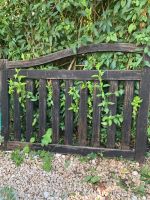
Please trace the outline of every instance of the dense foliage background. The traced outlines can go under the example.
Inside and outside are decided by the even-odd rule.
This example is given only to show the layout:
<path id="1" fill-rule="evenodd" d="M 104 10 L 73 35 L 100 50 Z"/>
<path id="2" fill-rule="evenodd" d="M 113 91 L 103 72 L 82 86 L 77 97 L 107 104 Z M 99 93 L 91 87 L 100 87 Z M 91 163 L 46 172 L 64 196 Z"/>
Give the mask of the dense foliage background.
<path id="1" fill-rule="evenodd" d="M 90 43 L 107 42 L 129 42 L 141 44 L 146 44 L 150 43 L 150 22 L 149 18 L 150 12 L 150 1 L 146 0 L 74 0 L 20 0 L 1 0 L 0 3 L 0 54 L 1 58 L 7 58 L 12 60 L 19 59 L 28 59 L 53 52 L 70 47 L 73 48 Z M 132 57 L 127 61 L 127 65 L 132 66 Z"/>
<path id="2" fill-rule="evenodd" d="M 150 0 L 67 0 L 0 0 L 0 58 L 7 58 L 10 60 L 29 59 L 54 52 L 64 49 L 69 48 L 75 49 L 80 46 L 92 43 L 109 42 L 114 43 L 116 42 L 142 44 L 150 45 Z M 98 53 L 100 54 L 89 55 L 79 59 L 75 57 L 69 60 L 65 60 L 60 63 L 55 63 L 46 66 L 49 68 L 54 68 L 85 69 L 83 70 L 90 69 L 136 69 L 142 67 L 142 55 L 136 54 L 108 53 Z M 72 106 L 73 111 L 78 115 L 79 93 L 78 81 L 69 93 L 73 96 L 75 102 Z M 93 87 L 90 82 L 86 85 L 90 91 L 88 101 L 88 121 L 89 127 L 91 127 L 92 111 L 92 97 Z M 62 131 L 64 128 L 64 116 L 65 104 L 64 83 L 62 83 L 61 88 L 62 88 L 61 113 L 62 120 L 61 127 Z M 52 96 L 51 83 L 48 81 L 48 95 L 47 102 L 50 110 L 52 105 Z M 38 109 L 34 114 L 34 119 L 33 124 L 35 127 L 38 120 Z M 122 107 L 119 101 L 118 113 L 119 111 L 119 119 L 122 114 Z M 119 88 L 123 96 L 124 91 L 123 83 Z M 38 100 L 38 89 L 32 98 L 33 98 Z M 104 130 L 104 139 L 101 143 L 105 143 L 106 137 L 106 130 Z M 135 95 L 138 95 L 138 83 L 135 87 L 136 91 Z M 117 136 L 120 140 L 120 127 L 118 130 Z M 36 88 L 37 90 L 38 88 L 38 82 L 35 82 Z M 77 115 L 74 120 L 75 124 L 77 121 Z M 148 133 L 150 136 L 150 126 L 148 129 Z M 120 101 L 124 102 L 122 96 Z M 21 101 L 23 101 L 26 96 L 24 96 Z M 25 119 L 23 115 L 21 119 Z M 13 82 L 11 86 L 13 88 Z"/>

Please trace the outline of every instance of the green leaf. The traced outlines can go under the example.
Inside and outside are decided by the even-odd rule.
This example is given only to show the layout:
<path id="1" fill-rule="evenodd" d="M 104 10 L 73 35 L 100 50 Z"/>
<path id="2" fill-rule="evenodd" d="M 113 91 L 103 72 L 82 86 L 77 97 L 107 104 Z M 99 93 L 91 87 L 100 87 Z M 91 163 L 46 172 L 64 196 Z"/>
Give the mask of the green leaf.
<path id="1" fill-rule="evenodd" d="M 128 32 L 131 34 L 135 29 L 136 31 L 136 26 L 133 22 L 132 24 L 130 24 L 128 28 Z"/>
<path id="2" fill-rule="evenodd" d="M 52 130 L 50 127 L 46 132 L 46 134 L 42 136 L 41 144 L 42 146 L 46 146 L 52 142 Z"/>
<path id="3" fill-rule="evenodd" d="M 112 124 L 112 120 L 110 118 L 108 121 L 108 125 L 111 126 Z"/>
<path id="4" fill-rule="evenodd" d="M 149 61 L 145 61 L 144 64 L 145 66 L 150 67 L 150 62 Z"/>
<path id="5" fill-rule="evenodd" d="M 27 144 L 23 149 L 23 152 L 27 154 L 30 152 L 30 148 Z"/>
<path id="6" fill-rule="evenodd" d="M 85 182 L 89 182 L 91 180 L 92 176 L 90 175 L 89 175 L 85 177 L 84 180 Z"/>
<path id="7" fill-rule="evenodd" d="M 117 41 L 117 37 L 116 33 L 112 34 L 110 37 L 111 41 L 117 42 L 115 41 Z"/>
<path id="8" fill-rule="evenodd" d="M 98 78 L 100 76 L 96 75 L 92 75 L 93 78 Z"/>
<path id="9" fill-rule="evenodd" d="M 98 176 L 93 176 L 91 179 L 91 183 L 95 184 L 100 181 L 100 177 Z"/>
<path id="10" fill-rule="evenodd" d="M 121 0 L 121 4 L 122 8 L 126 5 L 126 0 Z"/>
<path id="11" fill-rule="evenodd" d="M 103 126 L 107 126 L 107 122 L 103 122 L 101 123 Z"/>
<path id="12" fill-rule="evenodd" d="M 30 139 L 30 143 L 34 143 L 35 141 L 35 137 L 33 137 Z"/>

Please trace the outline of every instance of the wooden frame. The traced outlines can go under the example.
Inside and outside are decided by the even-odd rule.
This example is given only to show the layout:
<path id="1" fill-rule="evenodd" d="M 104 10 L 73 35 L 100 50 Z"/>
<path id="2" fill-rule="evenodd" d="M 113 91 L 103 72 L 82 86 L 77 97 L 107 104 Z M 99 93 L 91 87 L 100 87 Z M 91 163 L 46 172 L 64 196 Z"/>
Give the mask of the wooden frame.
<path id="1" fill-rule="evenodd" d="M 101 110 L 97 107 L 101 99 L 96 97 L 98 92 L 96 88 L 94 89 L 93 100 L 93 124 L 92 147 L 86 147 L 87 127 L 87 121 L 86 117 L 87 111 L 87 89 L 81 89 L 80 94 L 79 121 L 79 146 L 72 146 L 73 124 L 73 112 L 68 109 L 72 102 L 72 98 L 68 94 L 69 89 L 75 80 L 87 81 L 92 80 L 95 84 L 98 80 L 92 76 L 99 73 L 98 71 L 92 70 L 83 71 L 81 70 L 72 71 L 64 70 L 29 70 L 23 68 L 27 68 L 49 63 L 68 57 L 81 55 L 89 53 L 102 52 L 113 52 L 136 53 L 143 53 L 143 47 L 138 47 L 133 44 L 95 44 L 78 48 L 75 53 L 70 49 L 60 51 L 47 56 L 45 56 L 28 61 L 15 61 L 1 60 L 0 66 L 1 76 L 1 91 L 2 119 L 2 133 L 4 136 L 7 149 L 12 149 L 18 146 L 23 147 L 25 143 L 21 143 L 21 127 L 19 115 L 20 111 L 19 102 L 17 93 L 14 94 L 14 107 L 15 111 L 14 116 L 14 129 L 15 141 L 9 142 L 9 106 L 8 83 L 8 79 L 13 77 L 15 73 L 15 68 L 21 68 L 20 74 L 27 77 L 27 82 L 26 89 L 31 92 L 33 91 L 33 80 L 38 78 L 40 82 L 39 93 L 39 129 L 38 138 L 40 139 L 46 129 L 46 80 L 52 80 L 53 96 L 53 104 L 54 102 L 52 119 L 53 139 L 53 144 L 45 148 L 48 150 L 63 153 L 79 153 L 84 155 L 91 152 L 102 152 L 107 156 L 120 156 L 134 158 L 140 162 L 144 161 L 144 157 L 146 150 L 146 137 L 150 92 L 150 69 L 145 66 L 143 70 L 126 70 L 122 71 L 114 70 L 105 71 L 103 78 L 111 83 L 110 92 L 115 92 L 118 87 L 118 81 L 126 81 L 125 89 L 124 110 L 124 122 L 122 128 L 122 149 L 115 149 L 114 145 L 115 141 L 115 125 L 113 124 L 108 131 L 108 135 L 107 148 L 101 148 L 98 142 L 100 139 L 100 130 L 98 126 L 100 125 L 100 114 Z M 130 103 L 133 98 L 134 81 L 140 81 L 140 96 L 142 99 L 141 107 L 140 107 L 137 120 L 136 141 L 135 149 L 129 150 L 132 108 Z M 58 144 L 59 140 L 59 125 L 60 121 L 59 116 L 60 109 L 59 105 L 60 91 L 59 80 L 64 80 L 66 84 L 66 91 L 65 132 L 65 144 L 63 145 Z M 29 142 L 32 133 L 33 103 L 29 100 L 26 101 L 26 142 Z M 115 103 L 114 106 L 109 107 L 114 115 L 116 113 L 116 98 L 112 96 L 111 101 Z M 37 143 L 32 145 L 32 149 L 42 149 L 41 145 Z M 148 57 L 144 56 L 145 60 L 150 61 Z"/>

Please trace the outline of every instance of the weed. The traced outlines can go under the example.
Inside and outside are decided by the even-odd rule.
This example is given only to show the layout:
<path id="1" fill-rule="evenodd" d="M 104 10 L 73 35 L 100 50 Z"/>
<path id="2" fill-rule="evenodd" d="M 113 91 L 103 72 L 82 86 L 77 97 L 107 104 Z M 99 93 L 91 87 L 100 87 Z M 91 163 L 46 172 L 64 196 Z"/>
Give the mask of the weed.
<path id="1" fill-rule="evenodd" d="M 30 153 L 30 149 L 29 145 L 26 145 L 23 149 L 23 153 L 25 154 L 29 154 Z"/>
<path id="2" fill-rule="evenodd" d="M 64 166 L 66 169 L 70 166 L 71 162 L 70 160 L 65 160 L 65 162 Z"/>
<path id="3" fill-rule="evenodd" d="M 146 184 L 150 184 L 150 167 L 147 165 L 146 165 L 143 167 L 142 168 L 140 171 L 141 176 L 141 180 L 145 182 Z"/>
<path id="4" fill-rule="evenodd" d="M 93 160 L 97 158 L 97 154 L 95 153 L 91 153 L 86 156 L 80 156 L 79 159 L 80 162 L 87 162 L 91 160 Z"/>
<path id="5" fill-rule="evenodd" d="M 18 200 L 18 198 L 16 192 L 13 188 L 5 186 L 6 187 L 0 188 L 0 200 Z"/>
<path id="6" fill-rule="evenodd" d="M 128 186 L 125 179 L 119 178 L 118 186 L 119 184 L 119 186 L 127 191 L 128 190 Z"/>
<path id="7" fill-rule="evenodd" d="M 89 175 L 85 177 L 84 180 L 84 181 L 92 184 L 96 184 L 102 179 L 98 176 L 95 176 Z"/>
<path id="8" fill-rule="evenodd" d="M 15 149 L 11 154 L 11 158 L 14 163 L 18 166 L 19 166 L 23 163 L 24 159 L 24 156 L 23 151 L 18 150 L 20 149 Z"/>
<path id="9" fill-rule="evenodd" d="M 47 152 L 43 150 L 39 150 L 38 153 L 39 157 L 41 158 L 43 162 L 42 167 L 42 169 L 48 172 L 50 172 L 52 168 L 52 166 L 53 154 L 49 152 Z"/>
<path id="10" fill-rule="evenodd" d="M 145 196 L 145 191 L 146 193 L 145 188 L 145 184 L 140 184 L 140 185 L 134 188 L 133 187 L 133 192 L 137 195 L 142 196 L 140 197 Z"/>
<path id="11" fill-rule="evenodd" d="M 147 158 L 150 158 L 150 152 L 147 152 L 146 155 Z"/>

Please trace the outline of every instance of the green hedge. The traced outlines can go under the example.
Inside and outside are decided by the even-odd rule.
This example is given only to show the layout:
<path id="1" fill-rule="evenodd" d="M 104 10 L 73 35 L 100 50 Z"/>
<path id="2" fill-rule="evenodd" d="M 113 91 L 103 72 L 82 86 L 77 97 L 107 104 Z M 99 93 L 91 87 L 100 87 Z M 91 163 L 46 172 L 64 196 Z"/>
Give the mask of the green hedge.
<path id="1" fill-rule="evenodd" d="M 138 44 L 150 44 L 150 15 L 150 2 L 147 0 L 98 0 L 41 0 L 2 0 L 0 4 L 0 45 L 1 43 L 0 54 L 1 58 L 8 58 L 12 60 L 19 59 L 28 59 L 53 52 L 70 47 L 75 49 L 78 46 L 85 45 L 89 43 L 108 42 L 130 42 Z M 127 65 L 132 66 L 132 57 L 127 60 Z"/>

